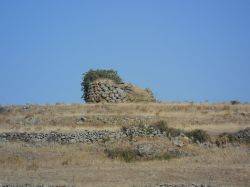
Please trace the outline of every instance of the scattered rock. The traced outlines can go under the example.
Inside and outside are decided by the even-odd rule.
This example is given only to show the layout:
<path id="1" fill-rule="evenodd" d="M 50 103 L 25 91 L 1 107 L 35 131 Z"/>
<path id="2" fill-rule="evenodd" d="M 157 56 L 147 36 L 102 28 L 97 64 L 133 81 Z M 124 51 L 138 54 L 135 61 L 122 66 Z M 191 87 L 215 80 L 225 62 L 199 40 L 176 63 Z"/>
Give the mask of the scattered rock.
<path id="1" fill-rule="evenodd" d="M 30 107 L 31 106 L 27 105 L 22 107 L 23 111 L 30 109 Z"/>
<path id="2" fill-rule="evenodd" d="M 24 122 L 24 124 L 33 125 L 37 125 L 39 122 L 39 120 L 33 116 L 27 116 L 29 117 L 25 117 Z"/>
<path id="3" fill-rule="evenodd" d="M 85 123 L 83 122 L 86 122 L 87 118 L 83 117 L 79 117 L 81 118 L 76 119 L 76 123 L 77 125 L 81 125 Z"/>
<path id="4" fill-rule="evenodd" d="M 250 143 L 250 128 L 245 128 L 247 129 L 241 130 L 238 132 L 234 134 L 233 135 L 237 141 L 238 140 L 239 142 L 246 143 Z"/>
<path id="5" fill-rule="evenodd" d="M 146 159 L 152 159 L 156 158 L 163 159 L 177 158 L 182 157 L 190 155 L 189 154 L 183 150 L 164 144 L 146 143 L 142 143 L 144 144 L 139 144 L 136 146 L 136 150 L 139 154 L 142 157 Z"/>
<path id="6" fill-rule="evenodd" d="M 172 144 L 178 147 L 183 147 L 183 146 L 192 142 L 192 140 L 183 133 L 182 132 L 179 136 L 171 138 L 171 142 L 174 143 Z"/>
<path id="7" fill-rule="evenodd" d="M 189 185 L 183 184 L 159 184 L 152 187 L 213 187 L 209 185 L 198 184 L 194 184 L 194 183 Z"/>
<path id="8" fill-rule="evenodd" d="M 178 147 L 183 147 L 184 145 L 184 143 L 180 140 L 177 138 L 173 138 L 175 139 L 171 140 L 174 145 Z"/>

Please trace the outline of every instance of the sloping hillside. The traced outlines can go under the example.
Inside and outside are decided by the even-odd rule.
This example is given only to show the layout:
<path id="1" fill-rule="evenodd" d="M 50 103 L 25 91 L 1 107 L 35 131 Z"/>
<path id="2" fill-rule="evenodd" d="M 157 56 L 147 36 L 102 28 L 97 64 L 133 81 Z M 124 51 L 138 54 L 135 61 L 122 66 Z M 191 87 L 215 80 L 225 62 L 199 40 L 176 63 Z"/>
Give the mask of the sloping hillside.
<path id="1" fill-rule="evenodd" d="M 0 108 L 0 180 L 1 184 L 28 184 L 37 185 L 42 184 L 60 186 L 66 185 L 73 186 L 155 186 L 159 184 L 205 184 L 213 186 L 248 186 L 250 182 L 250 149 L 249 145 L 250 129 L 250 104 L 240 104 L 220 103 L 216 104 L 202 103 L 124 103 L 122 104 L 66 104 L 44 105 L 5 106 Z"/>
<path id="2" fill-rule="evenodd" d="M 85 129 L 117 129 L 123 126 L 146 124 L 150 125 L 157 121 L 164 120 L 172 127 L 188 130 L 199 128 L 206 130 L 210 133 L 215 134 L 223 132 L 233 132 L 250 126 L 250 104 L 241 104 L 233 105 L 229 103 L 219 104 L 193 103 L 125 103 L 123 104 L 68 104 L 46 105 L 36 105 L 14 106 L 3 107 L 0 118 L 1 128 L 0 126 L 0 131 L 16 131 L 20 132 L 25 131 L 31 132 L 32 131 L 71 131 Z"/>

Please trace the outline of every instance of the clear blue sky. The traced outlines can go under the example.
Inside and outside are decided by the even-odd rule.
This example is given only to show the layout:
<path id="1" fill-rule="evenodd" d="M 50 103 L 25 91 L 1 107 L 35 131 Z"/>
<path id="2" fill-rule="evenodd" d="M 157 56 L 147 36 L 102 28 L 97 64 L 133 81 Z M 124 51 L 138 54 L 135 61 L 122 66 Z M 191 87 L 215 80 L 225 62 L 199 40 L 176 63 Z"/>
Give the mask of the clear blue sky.
<path id="1" fill-rule="evenodd" d="M 80 86 L 82 74 L 90 69 L 115 69 L 125 81 L 130 82 L 142 87 L 148 87 L 152 89 L 159 100 L 166 101 L 207 101 L 216 102 L 234 100 L 238 100 L 246 102 L 250 102 L 250 0 L 211 0 L 207 1 L 195 0 L 104 0 L 85 0 L 42 0 L 38 1 L 32 0 L 0 0 L 0 104 L 50 103 L 61 102 L 82 102 Z"/>

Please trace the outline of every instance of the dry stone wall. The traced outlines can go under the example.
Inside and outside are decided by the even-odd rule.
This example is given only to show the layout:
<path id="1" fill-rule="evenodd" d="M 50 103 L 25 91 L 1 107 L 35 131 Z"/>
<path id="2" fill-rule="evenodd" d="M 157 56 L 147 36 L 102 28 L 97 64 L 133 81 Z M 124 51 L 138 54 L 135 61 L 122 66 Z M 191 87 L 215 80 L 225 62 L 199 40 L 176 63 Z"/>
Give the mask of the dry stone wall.
<path id="1" fill-rule="evenodd" d="M 87 96 L 87 102 L 97 103 L 104 102 L 112 103 L 131 102 L 137 102 L 146 101 L 150 102 L 155 101 L 153 94 L 148 90 L 139 88 L 131 84 L 121 83 L 117 84 L 110 80 L 100 80 L 89 84 L 89 86 Z"/>
<path id="2" fill-rule="evenodd" d="M 125 138 L 131 137 L 135 137 L 146 136 L 152 137 L 156 136 L 161 137 L 167 137 L 167 133 L 162 133 L 160 130 L 150 126 L 145 126 L 145 128 L 132 127 L 125 129 L 127 130 L 110 131 L 106 130 L 92 131 L 86 130 L 79 132 L 66 133 L 54 132 L 50 132 L 46 133 L 42 132 L 38 133 L 34 132 L 27 133 L 29 132 L 6 132 L 0 133 L 0 142 L 3 141 L 11 141 L 34 142 L 46 142 L 69 143 L 75 143 L 79 142 L 84 143 L 111 140 L 121 140 Z"/>
<path id="3" fill-rule="evenodd" d="M 121 140 L 128 138 L 139 137 L 161 137 L 170 138 L 173 143 L 174 144 L 180 147 L 184 146 L 179 142 L 190 142 L 194 140 L 194 137 L 189 138 L 185 133 L 175 134 L 170 134 L 165 131 L 161 131 L 158 127 L 146 125 L 144 126 L 133 126 L 121 129 L 116 131 L 102 130 L 92 131 L 86 130 L 78 132 L 65 133 L 55 132 L 38 132 L 40 133 L 33 132 L 27 133 L 29 132 L 4 132 L 0 133 L 0 142 L 12 141 L 33 142 L 46 142 L 69 143 L 75 143 L 79 142 L 84 143 L 91 143 L 101 141 L 108 141 L 112 140 L 116 141 Z M 239 143 L 249 143 L 250 137 L 250 127 L 235 133 L 230 134 L 233 139 Z M 207 145 L 208 142 L 204 142 L 203 145 Z M 195 143 L 201 144 L 199 141 Z"/>
<path id="4" fill-rule="evenodd" d="M 75 187 L 75 185 L 51 185 L 41 184 L 37 185 L 29 184 L 22 184 L 24 185 L 18 184 L 0 184 L 0 187 Z M 213 187 L 208 185 L 193 184 L 189 185 L 181 184 L 160 184 L 156 185 L 151 185 L 149 186 L 156 187 Z M 148 185 L 141 185 L 141 187 L 148 187 Z"/>

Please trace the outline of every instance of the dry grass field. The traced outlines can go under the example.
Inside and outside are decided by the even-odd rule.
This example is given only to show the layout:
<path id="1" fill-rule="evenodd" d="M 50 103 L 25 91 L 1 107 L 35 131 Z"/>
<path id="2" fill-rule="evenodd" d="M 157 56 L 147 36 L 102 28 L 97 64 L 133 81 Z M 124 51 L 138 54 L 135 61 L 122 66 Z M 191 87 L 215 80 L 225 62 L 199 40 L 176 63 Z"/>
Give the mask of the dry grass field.
<path id="1" fill-rule="evenodd" d="M 207 184 L 215 186 L 240 186 L 245 187 L 250 186 L 250 144 L 228 145 L 222 148 L 214 146 L 208 148 L 194 144 L 188 144 L 183 149 L 193 154 L 188 156 L 166 160 L 143 160 L 128 162 L 118 159 L 109 159 L 104 152 L 105 147 L 115 146 L 118 142 L 78 143 L 74 144 L 36 143 L 13 142 L 0 142 L 0 183 L 21 184 L 52 184 L 63 185 L 68 184 L 76 186 L 103 187 L 107 186 L 112 187 L 118 186 L 125 187 L 154 185 L 160 183 L 188 184 L 195 183 Z M 0 113 L 0 132 L 48 132 L 52 131 L 67 132 L 72 132 L 84 130 L 96 130 L 105 129 L 113 131 L 117 130 L 124 126 L 129 126 L 139 123 L 153 124 L 157 121 L 162 120 L 166 121 L 169 126 L 187 131 L 195 129 L 205 129 L 212 138 L 223 132 L 235 132 L 250 126 L 250 104 L 240 104 L 220 103 L 216 104 L 202 103 L 143 103 L 135 104 L 129 103 L 127 104 L 68 104 L 11 106 L 3 107 Z M 122 147 L 126 144 L 145 142 L 159 144 L 168 144 L 169 140 L 157 138 L 138 138 L 130 142 L 123 142 L 118 145 Z"/>
<path id="2" fill-rule="evenodd" d="M 232 105 L 229 103 L 214 104 L 202 103 L 143 103 L 139 104 L 130 103 L 126 104 L 69 104 L 47 105 L 42 106 L 40 105 L 18 106 L 9 107 L 9 112 L 3 113 L 0 117 L 0 132 L 28 132 L 59 131 L 66 132 L 75 130 L 90 129 L 118 129 L 122 126 L 126 125 L 130 125 L 131 120 L 136 119 L 145 119 L 141 121 L 150 122 L 162 120 L 167 121 L 168 125 L 172 127 L 188 130 L 195 129 L 197 128 L 206 130 L 211 133 L 216 134 L 223 132 L 233 132 L 246 127 L 249 127 L 250 121 L 250 104 L 244 104 Z M 82 117 L 86 117 L 94 120 L 87 121 L 80 125 L 76 123 L 76 120 Z"/>

